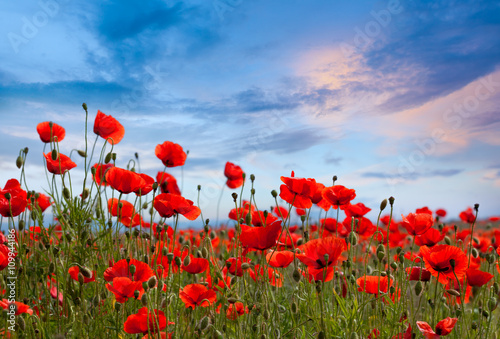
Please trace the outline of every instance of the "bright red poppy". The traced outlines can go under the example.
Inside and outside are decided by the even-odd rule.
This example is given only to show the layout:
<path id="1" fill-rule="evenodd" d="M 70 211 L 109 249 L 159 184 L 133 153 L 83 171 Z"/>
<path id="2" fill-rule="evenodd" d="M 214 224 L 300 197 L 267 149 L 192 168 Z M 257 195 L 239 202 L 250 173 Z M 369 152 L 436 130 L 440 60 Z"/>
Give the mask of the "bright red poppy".
<path id="1" fill-rule="evenodd" d="M 139 291 L 139 299 L 144 293 L 141 281 L 133 281 L 127 277 L 116 277 L 112 280 L 112 284 L 105 284 L 106 288 L 115 295 L 116 302 L 122 303 L 126 302 L 130 298 L 134 297 L 135 291 Z"/>
<path id="2" fill-rule="evenodd" d="M 349 205 L 351 200 L 353 200 L 356 196 L 355 189 L 349 189 L 341 185 L 335 185 L 330 187 L 325 187 L 322 192 L 323 198 L 335 209 L 339 208 L 344 209 Z"/>
<path id="3" fill-rule="evenodd" d="M 356 204 L 350 204 L 345 207 L 344 210 L 345 213 L 347 218 L 352 218 L 352 217 L 356 218 L 360 218 L 364 216 L 366 214 L 372 210 L 366 206 L 362 203 L 360 202 Z"/>
<path id="4" fill-rule="evenodd" d="M 287 267 L 293 262 L 294 258 L 294 253 L 290 251 L 286 250 L 284 251 L 272 251 L 270 252 L 266 255 L 266 259 L 269 265 L 276 268 L 283 268 Z"/>
<path id="5" fill-rule="evenodd" d="M 227 178 L 226 184 L 229 188 L 234 189 L 241 187 L 244 183 L 243 174 L 244 173 L 240 166 L 238 166 L 230 162 L 227 162 L 225 166 L 224 174 Z"/>
<path id="6" fill-rule="evenodd" d="M 428 269 L 434 277 L 437 277 L 440 283 L 445 284 L 447 283 L 449 279 L 454 280 L 456 274 L 459 279 L 465 274 L 467 267 L 467 257 L 461 249 L 457 247 L 449 245 L 436 245 L 431 248 L 424 246 L 420 247 L 420 251 L 424 261 L 426 269 Z M 455 267 L 453 269 L 451 260 L 453 259 Z"/>
<path id="7" fill-rule="evenodd" d="M 73 266 L 69 268 L 68 272 L 73 280 L 78 281 L 78 275 L 80 272 L 80 268 L 77 266 Z M 91 271 L 92 275 L 90 278 L 84 277 L 83 283 L 87 283 L 95 281 L 96 272 L 95 271 Z"/>
<path id="8" fill-rule="evenodd" d="M 155 154 L 163 163 L 167 167 L 175 167 L 184 165 L 187 157 L 187 155 L 183 150 L 182 146 L 178 144 L 168 141 L 166 141 L 162 144 L 158 144 L 155 149 Z"/>
<path id="9" fill-rule="evenodd" d="M 127 194 L 132 192 L 137 191 L 147 186 L 146 181 L 138 174 L 132 171 L 116 167 L 112 167 L 107 170 L 105 176 L 106 183 L 111 187 L 116 190 L 122 193 Z"/>
<path id="10" fill-rule="evenodd" d="M 437 230 L 431 227 L 426 232 L 421 235 L 415 236 L 415 244 L 419 246 L 426 246 L 431 247 L 435 245 L 444 239 L 445 235 L 440 232 Z"/>
<path id="11" fill-rule="evenodd" d="M 294 177 L 294 173 L 292 170 L 291 177 L 281 177 L 281 181 L 285 184 L 280 186 L 280 197 L 284 200 L 291 204 L 295 207 L 302 208 L 309 208 L 312 206 L 312 202 L 311 198 L 316 190 L 316 183 L 315 179 L 298 178 Z"/>
<path id="12" fill-rule="evenodd" d="M 123 126 L 113 117 L 111 115 L 107 115 L 98 110 L 94 123 L 94 133 L 107 140 L 108 143 L 116 145 L 123 139 L 125 131 Z"/>
<path id="13" fill-rule="evenodd" d="M 229 306 L 226 311 L 226 318 L 231 320 L 235 320 L 240 316 L 244 315 L 245 313 L 249 313 L 249 309 L 241 302 L 236 302 L 234 303 L 229 305 Z"/>
<path id="14" fill-rule="evenodd" d="M 26 313 L 32 315 L 33 315 L 33 310 L 27 305 L 23 303 L 15 301 L 14 303 L 15 305 L 15 315 L 18 315 Z M 8 310 L 11 309 L 11 305 L 12 303 L 7 299 L 2 299 L 0 302 L 0 308 L 1 306 L 4 310 Z"/>
<path id="15" fill-rule="evenodd" d="M 42 122 L 37 125 L 37 131 L 42 142 L 47 143 L 54 141 L 59 142 L 63 140 L 65 136 L 65 129 L 59 125 L 55 123 L 51 122 Z"/>
<path id="16" fill-rule="evenodd" d="M 442 209 L 437 209 L 435 212 L 437 216 L 441 217 L 439 218 L 444 218 L 447 214 L 446 210 Z"/>
<path id="17" fill-rule="evenodd" d="M 283 275 L 277 270 L 271 267 L 267 267 L 267 274 L 265 273 L 265 269 L 263 265 L 256 264 L 253 269 L 249 269 L 249 274 L 252 279 L 256 282 L 268 282 L 272 286 L 278 287 L 282 287 L 283 281 Z"/>
<path id="18" fill-rule="evenodd" d="M 5 188 L 0 190 L 0 214 L 4 217 L 13 217 L 17 216 L 23 212 L 26 208 L 27 204 L 27 192 L 22 189 L 20 183 L 15 179 L 11 179 L 6 182 Z"/>
<path id="19" fill-rule="evenodd" d="M 316 183 L 316 189 L 314 193 L 312 194 L 311 199 L 312 203 L 317 205 L 319 207 L 326 211 L 330 210 L 331 204 L 323 198 L 322 193 L 322 192 L 325 187 L 326 186 L 321 183 Z"/>
<path id="20" fill-rule="evenodd" d="M 303 253 L 295 255 L 299 260 L 307 266 L 312 268 L 319 269 L 335 265 L 341 255 L 347 248 L 345 240 L 332 236 L 324 238 L 316 239 L 310 241 L 299 247 Z M 324 255 L 328 255 L 327 262 Z"/>
<path id="21" fill-rule="evenodd" d="M 465 211 L 462 211 L 459 215 L 460 218 L 463 222 L 468 223 L 472 223 L 474 222 L 476 218 L 472 208 L 468 207 Z"/>
<path id="22" fill-rule="evenodd" d="M 442 336 L 445 336 L 451 333 L 455 325 L 459 318 L 453 318 L 447 317 L 437 323 L 435 332 L 432 328 L 428 323 L 421 321 L 416 322 L 418 328 L 425 338 L 430 339 L 438 339 Z"/>
<path id="23" fill-rule="evenodd" d="M 144 181 L 144 185 L 134 190 L 134 193 L 139 196 L 143 196 L 147 194 L 153 190 L 153 184 L 155 183 L 155 179 L 148 175 L 143 173 L 138 173 L 138 174 Z"/>
<path id="24" fill-rule="evenodd" d="M 122 259 L 117 262 L 111 267 L 107 268 L 104 273 L 104 279 L 107 281 L 112 281 L 118 277 L 125 277 L 131 280 L 141 282 L 141 283 L 149 280 L 149 278 L 153 276 L 154 272 L 149 265 L 141 261 L 135 259 L 131 259 L 128 263 L 126 259 Z M 130 268 L 133 264 L 134 268 Z M 134 271 L 134 273 L 131 272 Z"/>
<path id="25" fill-rule="evenodd" d="M 337 220 L 333 218 L 328 218 L 324 219 L 320 219 L 320 225 L 325 229 L 330 232 L 333 233 L 337 232 L 338 233 L 342 233 L 342 230 L 345 229 L 344 225 L 340 220 L 337 224 Z"/>
<path id="26" fill-rule="evenodd" d="M 334 266 L 329 266 L 328 268 L 324 269 L 325 268 L 318 269 L 308 266 L 306 272 L 302 272 L 303 275 L 307 278 L 310 283 L 314 283 L 316 281 L 320 281 L 327 282 L 332 280 L 333 279 L 335 270 L 334 271 Z M 342 287 L 344 290 L 344 285 Z M 344 279 L 345 281 L 345 277 L 343 277 Z M 345 296 L 343 292 L 344 298 Z"/>
<path id="27" fill-rule="evenodd" d="M 242 246 L 248 249 L 261 250 L 265 250 L 270 248 L 276 245 L 276 242 L 282 230 L 281 223 L 283 222 L 280 220 L 271 224 L 266 227 L 253 227 L 242 224 L 241 227 L 241 233 L 239 239 Z"/>
<path id="28" fill-rule="evenodd" d="M 111 214 L 111 215 L 116 217 L 120 215 L 120 218 L 125 217 L 131 217 L 134 215 L 132 214 L 137 214 L 133 205 L 129 202 L 125 200 L 120 200 L 120 201 L 116 198 L 112 198 L 108 200 L 108 210 Z"/>
<path id="29" fill-rule="evenodd" d="M 177 184 L 177 181 L 174 176 L 164 172 L 158 172 L 157 176 L 156 177 L 156 181 L 160 187 L 162 193 L 169 193 L 174 194 L 181 195 L 180 189 L 179 188 Z"/>
<path id="30" fill-rule="evenodd" d="M 151 311 L 146 307 L 143 307 L 136 312 L 138 313 L 128 316 L 124 324 L 124 332 L 131 334 L 141 333 L 145 335 L 149 333 L 154 334 L 164 329 L 169 325 L 175 324 L 171 322 L 167 322 L 164 312 L 155 309 Z"/>
<path id="31" fill-rule="evenodd" d="M 409 213 L 406 217 L 402 215 L 403 221 L 402 219 L 402 224 L 406 229 L 409 234 L 414 236 L 423 234 L 434 225 L 434 219 L 431 214 L 425 213 Z"/>
<path id="32" fill-rule="evenodd" d="M 286 219 L 288 215 L 288 211 L 285 207 L 279 206 L 275 206 L 277 207 L 274 207 L 273 211 L 276 216 L 280 218 Z"/>
<path id="33" fill-rule="evenodd" d="M 242 266 L 241 268 L 242 263 L 250 263 L 251 260 L 245 257 L 240 257 L 242 258 L 230 258 L 226 260 L 226 265 L 230 274 L 235 275 L 240 277 L 243 276 L 243 271 Z"/>
<path id="34" fill-rule="evenodd" d="M 429 281 L 431 277 L 431 275 L 430 271 L 424 268 L 421 269 L 420 267 L 416 266 L 412 267 L 405 268 L 408 275 L 408 280 L 411 281 Z"/>
<path id="35" fill-rule="evenodd" d="M 356 282 L 358 286 L 358 291 L 360 291 L 378 296 L 379 291 L 383 293 L 387 293 L 388 289 L 393 283 L 392 279 L 386 276 L 385 277 L 373 276 L 364 276 L 357 279 Z"/>
<path id="36" fill-rule="evenodd" d="M 97 163 L 92 166 L 92 168 L 95 168 L 95 175 L 93 175 L 93 179 L 96 183 L 97 185 L 102 186 L 108 186 L 107 182 L 105 180 L 105 175 L 108 169 L 109 169 L 115 166 L 111 163 L 105 164 L 97 164 Z"/>
<path id="37" fill-rule="evenodd" d="M 482 286 L 489 282 L 493 277 L 491 273 L 471 268 L 468 268 L 466 271 L 467 281 L 468 285 L 473 286 L 481 287 Z"/>
<path id="38" fill-rule="evenodd" d="M 200 209 L 190 200 L 186 199 L 179 195 L 167 193 L 163 193 L 156 196 L 154 200 L 154 208 L 159 212 L 160 216 L 168 218 L 173 216 L 175 214 L 181 214 L 189 220 L 195 220 L 201 213 Z"/>
<path id="39" fill-rule="evenodd" d="M 30 211 L 34 207 L 42 212 L 44 212 L 51 204 L 50 197 L 49 197 L 42 193 L 36 193 L 34 202 L 32 203 L 30 202 L 27 206 Z"/>
<path id="40" fill-rule="evenodd" d="M 196 274 L 204 272 L 208 269 L 209 265 L 209 261 L 207 259 L 203 258 L 197 258 L 190 254 L 189 257 L 190 258 L 189 263 L 187 266 L 183 263 L 181 267 L 183 270 L 191 274 Z"/>
<path id="41" fill-rule="evenodd" d="M 180 299 L 184 302 L 186 308 L 190 308 L 194 309 L 198 306 L 207 307 L 214 303 L 217 299 L 216 292 L 213 290 L 208 288 L 201 284 L 191 284 L 186 286 L 182 289 L 180 289 L 179 294 Z"/>
<path id="42" fill-rule="evenodd" d="M 268 213 L 266 218 L 265 216 L 264 218 L 264 213 L 261 211 L 253 211 L 251 214 L 252 218 L 251 219 L 252 225 L 255 226 L 259 227 L 269 225 L 276 221 L 278 218 L 273 215 L 274 214 Z"/>
<path id="43" fill-rule="evenodd" d="M 59 153 L 58 152 L 58 156 L 55 161 L 54 159 L 53 161 L 51 153 L 45 154 L 46 153 L 43 154 L 46 160 L 47 168 L 47 169 L 50 173 L 59 175 L 64 173 L 68 171 L 77 166 L 69 157 L 63 154 Z"/>

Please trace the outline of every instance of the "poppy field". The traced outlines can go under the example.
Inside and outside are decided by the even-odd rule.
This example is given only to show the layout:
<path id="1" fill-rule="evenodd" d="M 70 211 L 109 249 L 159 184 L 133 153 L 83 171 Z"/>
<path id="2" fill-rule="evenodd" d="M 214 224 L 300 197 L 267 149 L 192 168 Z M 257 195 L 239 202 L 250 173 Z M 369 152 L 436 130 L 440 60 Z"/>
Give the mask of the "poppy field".
<path id="1" fill-rule="evenodd" d="M 313 178 L 296 177 L 294 173 L 283 173 L 280 184 L 268 194 L 274 204 L 266 210 L 256 198 L 254 185 L 258 178 L 229 161 L 219 172 L 226 177 L 226 194 L 220 197 L 232 201 L 232 209 L 219 211 L 230 223 L 206 219 L 198 202 L 184 198 L 177 178 L 169 172 L 170 168 L 183 166 L 189 171 L 188 151 L 174 141 L 159 140 L 155 150 L 159 168 L 153 176 L 140 171 L 138 154 L 116 154 L 112 149 L 127 135 L 118 118 L 102 113 L 90 114 L 84 103 L 86 147 L 66 155 L 59 152 L 59 145 L 65 142 L 66 130 L 55 122 L 41 122 L 32 128 L 44 145 L 44 154 L 33 154 L 25 147 L 15 161 L 20 175 L 0 184 L 0 305 L 3 309 L 0 321 L 0 338 L 405 338 L 496 338 L 500 328 L 498 312 L 500 265 L 500 217 L 480 218 L 480 205 L 472 203 L 457 216 L 449 216 L 443 208 L 435 211 L 420 205 L 400 216 L 394 213 L 398 197 L 387 197 L 377 206 L 368 206 L 357 200 L 355 185 L 333 175 L 330 183 L 319 183 Z M 47 185 L 42 193 L 31 190 L 24 167 L 27 162 L 43 162 Z M 71 172 L 78 166 L 84 173 L 77 186 Z M 372 210 L 377 213 L 376 221 L 364 216 Z M 203 188 L 202 181 L 196 189 L 199 195 Z"/>

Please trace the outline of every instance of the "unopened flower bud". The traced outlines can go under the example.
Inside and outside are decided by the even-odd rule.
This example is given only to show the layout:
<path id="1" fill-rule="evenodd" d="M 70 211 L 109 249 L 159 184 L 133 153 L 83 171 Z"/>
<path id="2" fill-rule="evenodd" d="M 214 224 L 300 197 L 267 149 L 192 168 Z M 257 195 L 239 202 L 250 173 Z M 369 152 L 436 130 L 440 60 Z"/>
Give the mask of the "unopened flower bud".
<path id="1" fill-rule="evenodd" d="M 20 156 L 18 156 L 16 160 L 16 165 L 18 169 L 19 167 L 19 170 L 22 166 L 24 162 L 22 157 Z"/>
<path id="2" fill-rule="evenodd" d="M 381 202 L 380 207 L 380 211 L 383 211 L 386 207 L 388 202 L 387 199 L 385 199 Z"/>
<path id="3" fill-rule="evenodd" d="M 276 198 L 278 195 L 276 190 L 272 190 L 271 193 L 271 195 L 274 197 L 272 198 Z"/>
<path id="4" fill-rule="evenodd" d="M 460 297 L 461 295 L 462 294 L 458 291 L 454 289 L 450 289 L 446 290 L 446 292 L 447 293 L 456 297 Z"/>
<path id="5" fill-rule="evenodd" d="M 77 152 L 81 157 L 86 158 L 87 156 L 86 152 L 82 150 L 77 150 Z"/>

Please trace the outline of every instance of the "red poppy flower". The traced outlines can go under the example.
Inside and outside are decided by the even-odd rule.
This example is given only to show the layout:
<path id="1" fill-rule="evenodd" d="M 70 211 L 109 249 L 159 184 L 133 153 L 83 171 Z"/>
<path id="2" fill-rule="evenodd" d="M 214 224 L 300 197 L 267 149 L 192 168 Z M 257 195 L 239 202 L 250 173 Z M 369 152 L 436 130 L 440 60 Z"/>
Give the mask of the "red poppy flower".
<path id="1" fill-rule="evenodd" d="M 386 276 L 385 277 L 373 276 L 368 276 L 364 275 L 366 276 L 361 277 L 356 280 L 358 287 L 358 291 L 360 291 L 378 296 L 379 290 L 383 293 L 387 293 L 388 289 L 393 283 L 392 279 Z"/>
<path id="2" fill-rule="evenodd" d="M 425 206 L 421 208 L 417 208 L 415 213 L 417 214 L 422 213 L 426 213 L 432 215 L 432 211 L 426 206 Z"/>
<path id="3" fill-rule="evenodd" d="M 15 301 L 14 303 L 15 305 L 15 315 L 19 315 L 25 313 L 30 314 L 28 315 L 33 315 L 33 310 L 27 305 L 23 303 Z M 12 309 L 11 305 L 13 304 L 7 299 L 2 299 L 0 302 L 0 308 L 1 306 L 4 310 L 8 310 Z"/>
<path id="4" fill-rule="evenodd" d="M 131 171 L 116 167 L 112 167 L 107 170 L 105 176 L 106 183 L 114 189 L 122 193 L 127 194 L 132 192 L 137 191 L 147 186 L 146 181 L 138 174 L 132 171 Z"/>
<path id="5" fill-rule="evenodd" d="M 0 244 L 0 271 L 4 270 L 8 265 L 10 256 L 9 257 L 10 252 L 10 248 L 3 244 L 6 241 L 2 241 Z"/>
<path id="6" fill-rule="evenodd" d="M 463 251 L 460 248 L 448 245 L 437 245 L 431 248 L 425 246 L 419 247 L 426 267 L 434 277 L 438 277 L 440 283 L 445 284 L 447 283 L 449 279 L 455 279 L 454 271 L 458 278 L 460 278 L 465 274 L 467 267 L 467 257 Z M 453 260 L 455 265 L 454 269 L 453 269 L 451 260 Z"/>
<path id="7" fill-rule="evenodd" d="M 252 219 L 251 221 L 253 226 L 261 227 L 262 226 L 269 225 L 276 221 L 278 218 L 271 214 L 267 214 L 267 218 L 264 217 L 264 213 L 261 211 L 254 211 L 251 213 Z"/>
<path id="8" fill-rule="evenodd" d="M 424 234 L 427 230 L 433 226 L 434 220 L 431 214 L 425 213 L 419 213 L 415 214 L 410 212 L 406 217 L 402 215 L 403 221 L 402 219 L 402 224 L 406 229 L 409 234 L 415 236 Z"/>
<path id="9" fill-rule="evenodd" d="M 317 205 L 319 207 L 326 211 L 330 210 L 331 204 L 323 198 L 322 193 L 322 192 L 325 187 L 326 186 L 320 183 L 316 183 L 316 189 L 314 193 L 312 194 L 311 199 L 312 203 Z"/>
<path id="10" fill-rule="evenodd" d="M 167 218 L 171 217 L 175 214 L 181 214 L 189 220 L 195 220 L 201 213 L 200 209 L 196 206 L 194 206 L 192 201 L 184 198 L 180 195 L 167 193 L 163 193 L 156 196 L 154 200 L 154 207 L 159 213 L 163 217 Z"/>
<path id="11" fill-rule="evenodd" d="M 196 274 L 204 272 L 208 269 L 209 265 L 209 261 L 207 259 L 201 258 L 197 258 L 190 254 L 190 256 L 189 254 L 190 260 L 189 265 L 185 266 L 187 265 L 182 264 L 181 268 L 185 271 L 191 274 Z"/>
<path id="12" fill-rule="evenodd" d="M 119 143 L 123 139 L 125 131 L 123 126 L 113 117 L 111 115 L 107 115 L 98 110 L 94 123 L 94 133 L 105 139 L 110 143 L 115 145 Z"/>
<path id="13" fill-rule="evenodd" d="M 284 200 L 291 204 L 295 207 L 302 208 L 309 208 L 312 206 L 312 202 L 311 197 L 315 193 L 316 189 L 316 182 L 314 179 L 296 178 L 294 177 L 294 173 L 292 170 L 291 177 L 281 177 L 281 181 L 285 184 L 280 186 L 280 197 Z"/>
<path id="14" fill-rule="evenodd" d="M 356 204 L 351 204 L 347 205 L 344 209 L 345 215 L 346 213 L 347 218 L 352 218 L 352 217 L 356 218 L 360 218 L 364 216 L 366 214 L 372 210 L 366 206 L 362 203 L 360 202 Z"/>
<path id="15" fill-rule="evenodd" d="M 324 268 L 318 269 L 308 266 L 306 272 L 302 272 L 303 275 L 307 278 L 310 283 L 314 283 L 316 281 L 320 281 L 327 282 L 332 280 L 334 276 L 334 266 L 330 266 L 326 269 L 326 273 Z M 344 289 L 344 286 L 341 287 Z"/>
<path id="16" fill-rule="evenodd" d="M 338 233 L 342 233 L 342 230 L 345 228 L 343 223 L 340 220 L 337 224 L 337 220 L 333 218 L 328 218 L 324 219 L 320 219 L 320 225 L 325 229 L 330 232 L 333 233 L 337 232 Z"/>
<path id="17" fill-rule="evenodd" d="M 107 268 L 104 273 L 104 279 L 107 281 L 112 281 L 118 277 L 126 277 L 133 281 L 144 282 L 149 280 L 149 278 L 153 276 L 154 272 L 149 265 L 141 261 L 135 259 L 131 259 L 128 264 L 126 259 L 122 259 L 117 262 L 111 267 Z M 132 264 L 135 268 L 133 269 L 131 268 Z M 134 272 L 132 275 L 132 270 Z"/>
<path id="18" fill-rule="evenodd" d="M 35 195 L 35 199 L 33 203 L 30 202 L 27 206 L 29 210 L 32 210 L 33 205 L 34 206 L 43 213 L 51 204 L 50 197 L 49 197 L 42 193 L 36 193 Z"/>
<path id="19" fill-rule="evenodd" d="M 468 268 L 466 271 L 467 281 L 468 285 L 472 286 L 476 286 L 480 287 L 484 285 L 490 281 L 493 277 L 493 275 L 488 272 L 486 272 L 471 268 Z"/>
<path id="20" fill-rule="evenodd" d="M 113 216 L 118 217 L 116 216 L 125 217 L 131 217 L 135 214 L 137 214 L 133 205 L 129 202 L 125 200 L 120 200 L 119 202 L 117 198 L 112 198 L 108 200 L 108 210 L 111 214 Z M 119 204 L 121 204 L 121 206 L 119 209 Z"/>
<path id="21" fill-rule="evenodd" d="M 19 182 L 15 179 L 11 179 L 7 181 L 4 189 L 0 190 L 0 214 L 4 217 L 13 217 L 17 216 L 22 213 L 25 209 L 27 205 L 27 192 L 22 189 Z"/>
<path id="22" fill-rule="evenodd" d="M 406 268 L 406 271 L 408 275 L 408 280 L 411 281 L 429 281 L 431 277 L 431 275 L 430 271 L 424 268 L 420 269 L 422 268 L 415 266 L 414 267 L 410 267 Z"/>
<path id="23" fill-rule="evenodd" d="M 141 333 L 145 335 L 149 333 L 153 334 L 165 329 L 169 324 L 175 324 L 169 321 L 167 325 L 167 320 L 164 312 L 155 309 L 151 311 L 146 307 L 143 307 L 136 312 L 138 313 L 128 316 L 124 324 L 124 332 L 131 334 Z"/>
<path id="24" fill-rule="evenodd" d="M 266 227 L 253 227 L 242 224 L 241 227 L 241 233 L 239 239 L 242 246 L 249 249 L 260 250 L 265 250 L 270 248 L 276 245 L 276 242 L 282 230 L 281 223 L 283 222 L 280 220 L 271 224 Z"/>
<path id="25" fill-rule="evenodd" d="M 183 148 L 178 144 L 166 140 L 163 144 L 158 144 L 155 149 L 155 154 L 163 163 L 167 167 L 175 167 L 184 165 L 187 155 L 183 150 Z"/>
<path id="26" fill-rule="evenodd" d="M 351 200 L 353 200 L 356 196 L 355 189 L 349 189 L 341 185 L 336 185 L 329 187 L 325 187 L 322 192 L 323 198 L 335 209 L 339 208 L 343 209 L 349 205 Z"/>
<path id="27" fill-rule="evenodd" d="M 217 299 L 216 292 L 213 290 L 208 288 L 201 284 L 191 284 L 186 286 L 182 289 L 180 289 L 179 294 L 180 299 L 184 302 L 186 308 L 190 308 L 195 309 L 196 306 L 207 307 L 214 303 Z"/>
<path id="28" fill-rule="evenodd" d="M 243 258 L 230 258 L 226 260 L 226 265 L 230 274 L 235 275 L 240 277 L 243 276 L 243 271 L 242 266 L 241 268 L 242 263 L 249 263 L 251 260 L 245 257 L 241 257 Z"/>
<path id="29" fill-rule="evenodd" d="M 282 287 L 283 279 L 283 275 L 279 272 L 271 267 L 267 267 L 267 282 L 272 286 L 278 287 Z M 266 276 L 265 271 L 263 266 L 256 264 L 253 269 L 249 269 L 250 276 L 253 280 L 257 282 L 261 282 L 266 281 Z"/>
<path id="30" fill-rule="evenodd" d="M 181 193 L 176 181 L 175 177 L 167 173 L 163 172 L 158 172 L 157 176 L 156 177 L 156 181 L 160 187 L 162 193 L 169 193 L 174 194 L 181 195 Z"/>
<path id="31" fill-rule="evenodd" d="M 37 125 L 37 131 L 42 142 L 47 143 L 54 141 L 59 142 L 63 140 L 65 136 L 65 129 L 59 125 L 55 123 L 51 122 L 42 122 Z"/>
<path id="32" fill-rule="evenodd" d="M 445 235 L 440 232 L 437 230 L 431 227 L 424 233 L 415 237 L 415 243 L 419 246 L 426 246 L 431 247 L 435 245 L 444 239 Z"/>
<path id="33" fill-rule="evenodd" d="M 144 293 L 141 281 L 133 281 L 127 277 L 117 277 L 112 280 L 112 284 L 105 284 L 106 288 L 115 295 L 116 302 L 122 303 L 126 302 L 130 298 L 134 297 L 135 290 L 138 290 L 140 294 L 139 295 L 139 299 Z"/>
<path id="34" fill-rule="evenodd" d="M 446 210 L 442 209 L 439 209 L 435 211 L 436 215 L 442 218 L 444 218 L 447 214 Z"/>
<path id="35" fill-rule="evenodd" d="M 285 208 L 281 206 L 276 206 L 273 210 L 274 214 L 278 217 L 281 218 L 286 219 L 288 215 L 288 210 Z"/>
<path id="36" fill-rule="evenodd" d="M 468 207 L 467 210 L 463 211 L 459 214 L 460 219 L 464 222 L 468 223 L 472 223 L 474 222 L 476 218 L 472 208 Z"/>
<path id="37" fill-rule="evenodd" d="M 68 272 L 73 280 L 78 281 L 78 275 L 80 272 L 80 268 L 77 266 L 73 266 L 69 268 Z M 88 283 L 94 281 L 95 281 L 96 272 L 92 270 L 92 274 L 91 278 L 84 277 L 84 283 Z"/>
<path id="38" fill-rule="evenodd" d="M 230 211 L 228 217 L 233 220 L 237 221 L 243 218 L 244 219 L 248 213 L 252 213 L 255 209 L 253 205 L 252 205 L 247 201 L 243 201 L 242 203 L 243 207 L 239 208 L 235 208 Z"/>
<path id="39" fill-rule="evenodd" d="M 227 162 L 225 166 L 224 174 L 227 178 L 226 184 L 229 188 L 234 189 L 241 187 L 244 183 L 243 174 L 244 173 L 240 166 L 238 166 L 230 162 Z"/>
<path id="40" fill-rule="evenodd" d="M 347 250 L 347 246 L 345 240 L 332 236 L 324 238 L 314 239 L 300 246 L 300 249 L 305 253 L 295 255 L 299 260 L 307 266 L 312 268 L 319 269 L 335 265 L 340 256 L 343 251 Z M 328 255 L 328 261 L 326 261 L 325 255 Z"/>
<path id="41" fill-rule="evenodd" d="M 52 158 L 51 153 L 47 154 L 43 153 L 45 154 L 43 154 L 46 160 L 47 168 L 48 171 L 53 174 L 58 174 L 58 175 L 62 174 L 66 172 L 77 166 L 69 157 L 63 154 L 59 153 L 58 152 L 58 156 L 55 161 Z"/>
<path id="42" fill-rule="evenodd" d="M 97 185 L 102 186 L 108 186 L 107 182 L 105 180 L 105 175 L 108 169 L 109 169 L 115 166 L 111 163 L 107 164 L 97 164 L 97 163 L 92 166 L 92 168 L 95 168 L 95 175 L 93 175 L 93 179 L 96 183 Z"/>
<path id="43" fill-rule="evenodd" d="M 266 259 L 269 265 L 276 268 L 283 268 L 287 267 L 293 262 L 294 258 L 294 253 L 290 251 L 271 251 L 266 255 Z"/>
<path id="44" fill-rule="evenodd" d="M 425 338 L 430 339 L 437 339 L 441 336 L 445 336 L 451 333 L 455 325 L 459 318 L 452 318 L 448 317 L 438 322 L 436 326 L 436 331 L 434 331 L 428 323 L 421 321 L 416 322 L 418 328 L 424 336 Z"/>
<path id="45" fill-rule="evenodd" d="M 353 220 L 352 218 L 348 218 L 344 219 L 343 224 L 348 234 L 352 231 L 351 226 L 351 225 L 355 226 L 355 230 L 354 231 L 364 238 L 368 238 L 373 235 L 377 228 L 368 218 L 365 217 L 361 217 L 357 219 L 357 224 L 355 221 L 353 224 Z"/>
<path id="46" fill-rule="evenodd" d="M 226 318 L 231 320 L 235 320 L 240 316 L 244 315 L 245 313 L 249 313 L 249 309 L 241 302 L 236 302 L 234 303 L 229 305 L 229 306 L 226 311 Z"/>
<path id="47" fill-rule="evenodd" d="M 155 183 L 155 179 L 148 175 L 143 173 L 138 173 L 139 176 L 143 179 L 144 179 L 144 185 L 134 190 L 134 193 L 138 196 L 143 196 L 147 194 L 153 190 L 153 184 Z"/>

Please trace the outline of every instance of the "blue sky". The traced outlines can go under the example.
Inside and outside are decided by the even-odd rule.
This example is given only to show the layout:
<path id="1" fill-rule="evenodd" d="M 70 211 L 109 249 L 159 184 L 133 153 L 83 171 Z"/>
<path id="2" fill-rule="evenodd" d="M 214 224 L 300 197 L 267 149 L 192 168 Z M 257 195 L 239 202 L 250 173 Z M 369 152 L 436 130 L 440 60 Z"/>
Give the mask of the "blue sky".
<path id="1" fill-rule="evenodd" d="M 410 1 L 240 0 L 160 1 L 89 1 L 77 4 L 68 0 L 43 0 L 38 2 L 24 1 L 4 3 L 0 8 L 0 185 L 20 174 L 14 163 L 20 148 L 30 147 L 26 171 L 31 189 L 42 190 L 45 186 L 42 162 L 42 147 L 35 130 L 37 123 L 51 120 L 66 128 L 67 137 L 61 144 L 62 153 L 83 147 L 84 113 L 80 104 L 87 102 L 92 123 L 98 109 L 117 118 L 126 128 L 125 138 L 116 148 L 120 167 L 139 152 L 142 171 L 153 176 L 163 165 L 154 155 L 154 147 L 167 140 L 179 143 L 190 152 L 184 170 L 183 195 L 195 200 L 197 184 L 202 185 L 201 207 L 205 217 L 214 218 L 216 202 L 224 182 L 223 170 L 226 160 L 237 164 L 257 178 L 255 185 L 260 209 L 268 208 L 272 202 L 270 190 L 279 190 L 280 176 L 289 176 L 293 169 L 298 177 L 311 177 L 329 186 L 333 175 L 340 177 L 338 183 L 357 190 L 356 202 L 362 202 L 375 210 L 368 215 L 375 219 L 380 201 L 392 195 L 396 198 L 396 214 L 406 214 L 422 206 L 447 209 L 451 217 L 477 202 L 482 216 L 500 215 L 500 5 L 493 1 Z M 221 216 L 231 207 L 230 189 L 225 189 Z M 83 163 L 75 157 L 80 166 L 72 170 L 74 180 L 81 179 Z M 180 168 L 169 171 L 180 179 Z"/>

